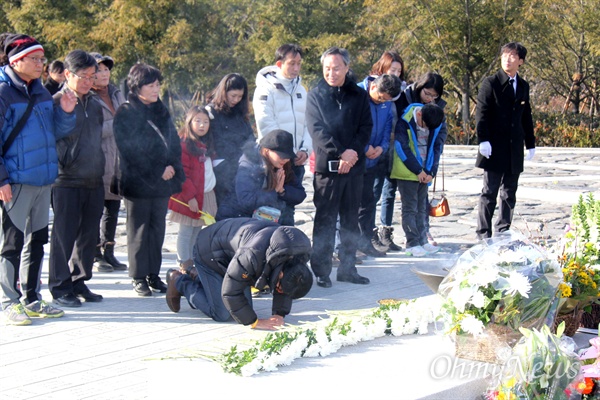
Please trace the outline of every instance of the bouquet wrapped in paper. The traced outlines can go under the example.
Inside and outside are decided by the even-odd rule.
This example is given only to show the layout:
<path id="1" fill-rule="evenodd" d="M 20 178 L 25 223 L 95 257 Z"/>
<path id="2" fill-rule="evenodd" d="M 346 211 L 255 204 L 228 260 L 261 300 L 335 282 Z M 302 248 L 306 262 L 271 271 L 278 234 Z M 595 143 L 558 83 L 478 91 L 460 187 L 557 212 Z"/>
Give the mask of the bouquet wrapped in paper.
<path id="1" fill-rule="evenodd" d="M 493 351 L 504 344 L 509 346 L 508 352 L 521 336 L 519 327 L 539 328 L 545 323 L 552 323 L 557 301 L 557 290 L 562 278 L 562 273 L 557 261 L 552 259 L 543 249 L 531 242 L 521 234 L 509 231 L 487 240 L 469 249 L 460 257 L 439 286 L 438 293 L 443 297 L 442 316 L 446 333 L 476 337 L 492 335 L 490 342 Z M 481 343 L 475 344 L 481 348 Z"/>

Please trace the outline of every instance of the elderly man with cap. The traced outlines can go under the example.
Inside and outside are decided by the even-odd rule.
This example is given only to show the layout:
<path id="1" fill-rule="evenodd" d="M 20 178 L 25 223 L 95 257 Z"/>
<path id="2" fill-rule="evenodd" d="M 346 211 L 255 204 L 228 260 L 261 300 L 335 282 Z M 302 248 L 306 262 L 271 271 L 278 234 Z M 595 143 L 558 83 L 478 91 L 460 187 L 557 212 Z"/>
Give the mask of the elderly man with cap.
<path id="1" fill-rule="evenodd" d="M 211 225 L 201 231 L 197 238 L 193 251 L 195 267 L 185 274 L 175 269 L 170 269 L 167 274 L 167 288 L 166 300 L 169 307 L 173 312 L 179 312 L 181 296 L 185 296 L 190 306 L 201 311 L 215 321 L 224 322 L 232 318 L 237 322 L 255 329 L 272 329 L 284 323 L 283 318 L 290 313 L 293 299 L 304 297 L 311 288 L 313 280 L 312 274 L 307 265 L 311 251 L 310 239 L 296 227 L 280 226 L 275 222 L 246 218 L 231 218 Z M 273 294 L 272 315 L 268 318 L 260 319 L 252 306 L 251 285 L 263 291 L 267 286 Z"/>
<path id="2" fill-rule="evenodd" d="M 248 142 L 243 148 L 243 154 L 240 158 L 235 183 L 235 196 L 231 196 L 218 206 L 217 220 L 235 217 L 251 217 L 255 211 L 261 207 L 269 207 L 276 210 L 280 213 L 288 206 L 294 206 L 300 204 L 306 197 L 306 193 L 302 183 L 293 172 L 291 160 L 295 159 L 292 134 L 286 131 L 277 129 L 270 132 L 261 139 L 258 144 L 253 141 Z M 286 214 L 288 218 L 283 215 L 281 219 L 275 218 L 280 224 L 293 226 L 293 215 Z"/>
<path id="3" fill-rule="evenodd" d="M 75 126 L 75 117 L 73 111 L 78 99 L 72 94 L 67 95 L 54 105 L 51 95 L 43 86 L 40 79 L 46 60 L 43 47 L 34 39 L 26 35 L 16 34 L 6 38 L 4 48 L 9 64 L 0 69 L 0 139 L 2 146 L 2 155 L 0 159 L 0 212 L 2 223 L 0 234 L 0 298 L 5 323 L 11 325 L 30 325 L 32 317 L 54 318 L 63 316 L 64 312 L 43 301 L 40 292 L 40 276 L 45 244 L 48 240 L 49 209 L 51 193 L 51 185 L 57 177 L 58 167 L 56 140 L 69 134 Z M 20 288 L 16 285 L 20 275 Z"/>
<path id="4" fill-rule="evenodd" d="M 110 188 L 112 178 L 118 171 L 119 165 L 117 148 L 113 128 L 113 122 L 116 112 L 120 105 L 126 102 L 121 90 L 114 85 L 110 83 L 111 71 L 114 65 L 114 61 L 111 57 L 97 53 L 90 53 L 96 60 L 98 67 L 95 80 L 91 91 L 92 99 L 98 102 L 102 108 L 103 115 L 102 140 L 102 148 L 105 158 L 105 167 L 103 179 L 104 187 L 104 207 L 100 225 L 100 231 L 94 259 L 94 268 L 99 272 L 111 272 L 115 270 L 126 270 L 127 266 L 119 261 L 114 255 L 115 237 L 119 211 L 122 197 L 117 193 L 111 193 Z"/>

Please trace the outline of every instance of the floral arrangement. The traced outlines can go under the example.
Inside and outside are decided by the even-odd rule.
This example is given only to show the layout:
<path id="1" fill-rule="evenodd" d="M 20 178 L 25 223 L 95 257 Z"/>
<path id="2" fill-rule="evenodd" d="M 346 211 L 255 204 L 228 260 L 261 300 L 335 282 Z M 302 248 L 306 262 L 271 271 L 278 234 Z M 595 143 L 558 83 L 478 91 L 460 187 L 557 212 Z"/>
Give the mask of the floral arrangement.
<path id="1" fill-rule="evenodd" d="M 434 296 L 412 300 L 404 300 L 381 305 L 377 308 L 358 314 L 338 314 L 327 324 L 322 323 L 298 329 L 290 327 L 286 330 L 270 333 L 263 339 L 255 343 L 245 350 L 241 350 L 235 345 L 228 351 L 216 357 L 207 357 L 221 364 L 223 371 L 243 376 L 250 376 L 262 371 L 275 371 L 280 365 L 289 365 L 296 359 L 302 357 L 323 357 L 336 352 L 342 347 L 390 334 L 396 336 L 418 333 L 423 334 L 428 333 L 428 325 L 438 317 L 439 309 L 439 300 Z"/>
<path id="2" fill-rule="evenodd" d="M 572 226 L 567 231 L 564 238 L 559 244 L 560 248 L 558 259 L 561 264 L 564 278 L 559 287 L 561 302 L 559 306 L 559 314 L 571 313 L 588 306 L 598 300 L 600 279 L 599 263 L 600 247 L 599 237 L 600 231 L 600 201 L 595 200 L 591 193 L 586 197 L 580 196 L 578 202 L 573 206 L 572 217 Z"/>
<path id="3" fill-rule="evenodd" d="M 462 255 L 441 284 L 438 292 L 445 300 L 442 306 L 444 311 L 443 318 L 447 333 L 482 335 L 486 326 L 491 323 L 506 326 L 517 332 L 520 327 L 540 327 L 545 321 L 555 296 L 561 277 L 558 263 L 551 260 L 543 250 L 528 242 L 522 235 L 512 232 L 507 232 L 474 247 Z"/>
<path id="4" fill-rule="evenodd" d="M 591 346 L 580 353 L 579 358 L 583 365 L 581 368 L 581 374 L 567 387 L 566 392 L 571 400 L 582 399 L 600 399 L 600 336 L 589 340 Z"/>
<path id="5" fill-rule="evenodd" d="M 515 346 L 510 360 L 497 378 L 498 383 L 485 393 L 485 398 L 489 400 L 536 399 L 547 399 L 566 400 L 570 398 L 570 390 L 565 390 L 578 375 L 580 370 L 580 361 L 574 350 L 576 345 L 570 337 L 562 337 L 565 323 L 561 323 L 556 334 L 552 334 L 546 325 L 542 326 L 541 330 L 521 328 L 523 339 Z"/>

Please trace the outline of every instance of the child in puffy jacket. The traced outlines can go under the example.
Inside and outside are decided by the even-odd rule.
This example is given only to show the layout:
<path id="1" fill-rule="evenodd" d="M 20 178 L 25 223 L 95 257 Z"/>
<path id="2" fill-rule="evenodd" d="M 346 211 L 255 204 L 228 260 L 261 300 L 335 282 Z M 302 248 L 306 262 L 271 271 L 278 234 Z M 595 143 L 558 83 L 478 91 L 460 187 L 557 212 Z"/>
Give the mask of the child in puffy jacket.
<path id="1" fill-rule="evenodd" d="M 192 256 L 192 250 L 196 239 L 201 229 L 212 222 L 217 210 L 217 203 L 214 189 L 216 182 L 211 156 L 214 151 L 213 139 L 210 129 L 210 119 L 209 114 L 205 108 L 200 106 L 194 106 L 187 113 L 184 125 L 179 132 L 182 150 L 182 163 L 186 178 L 181 192 L 174 195 L 170 198 L 168 206 L 170 210 L 170 221 L 179 223 L 179 229 L 177 241 L 177 258 L 182 270 L 187 270 L 193 265 Z"/>

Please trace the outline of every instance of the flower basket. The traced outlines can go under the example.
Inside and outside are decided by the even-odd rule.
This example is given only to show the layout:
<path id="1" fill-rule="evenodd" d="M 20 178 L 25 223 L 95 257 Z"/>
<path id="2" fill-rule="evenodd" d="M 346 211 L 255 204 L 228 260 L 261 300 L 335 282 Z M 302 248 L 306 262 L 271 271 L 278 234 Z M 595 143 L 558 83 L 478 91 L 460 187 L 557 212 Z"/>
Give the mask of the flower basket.
<path id="1" fill-rule="evenodd" d="M 600 324 L 600 304 L 591 304 L 591 312 L 584 312 L 581 319 L 581 326 L 585 328 L 592 329 L 598 329 L 598 325 Z"/>
<path id="2" fill-rule="evenodd" d="M 475 336 L 468 334 L 457 334 L 455 338 L 455 343 L 456 357 L 471 360 L 495 364 L 503 364 L 510 355 L 512 347 L 517 343 L 522 336 L 522 334 L 505 325 L 491 324 L 487 324 L 485 331 L 482 335 Z"/>
<path id="3" fill-rule="evenodd" d="M 556 333 L 556 329 L 561 322 L 565 321 L 565 329 L 564 334 L 570 337 L 573 337 L 579 328 L 580 326 L 583 314 L 583 309 L 577 309 L 572 312 L 565 314 L 557 314 L 553 326 L 552 333 Z"/>

